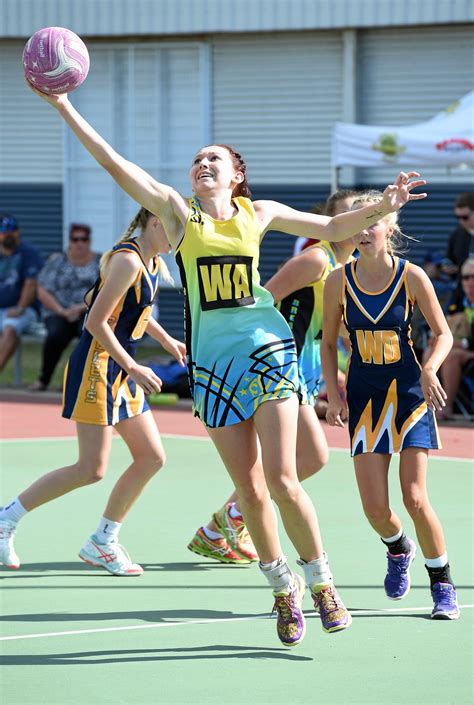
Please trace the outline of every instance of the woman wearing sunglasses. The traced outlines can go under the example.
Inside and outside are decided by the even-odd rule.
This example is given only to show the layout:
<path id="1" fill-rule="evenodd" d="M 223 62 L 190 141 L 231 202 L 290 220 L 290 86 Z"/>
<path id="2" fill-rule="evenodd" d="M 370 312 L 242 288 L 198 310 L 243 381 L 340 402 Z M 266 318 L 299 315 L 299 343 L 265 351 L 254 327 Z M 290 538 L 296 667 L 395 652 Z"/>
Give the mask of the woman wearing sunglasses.
<path id="1" fill-rule="evenodd" d="M 69 232 L 69 246 L 66 251 L 52 254 L 40 274 L 38 284 L 38 297 L 44 308 L 44 320 L 47 332 L 42 351 L 41 371 L 37 380 L 30 386 L 30 390 L 39 392 L 47 389 L 62 354 L 72 340 L 80 336 L 87 307 L 84 301 L 85 294 L 93 285 L 99 273 L 100 254 L 93 252 L 91 248 L 91 227 L 83 224 L 71 224 Z"/>

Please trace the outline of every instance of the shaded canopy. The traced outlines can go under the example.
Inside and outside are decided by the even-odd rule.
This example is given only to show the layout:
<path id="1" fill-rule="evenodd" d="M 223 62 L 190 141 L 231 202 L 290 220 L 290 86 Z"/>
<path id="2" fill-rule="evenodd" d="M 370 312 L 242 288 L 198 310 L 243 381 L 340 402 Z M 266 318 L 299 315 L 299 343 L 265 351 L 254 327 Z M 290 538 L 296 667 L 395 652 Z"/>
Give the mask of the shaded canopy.
<path id="1" fill-rule="evenodd" d="M 405 126 L 373 126 L 339 122 L 335 124 L 333 135 L 331 167 L 354 166 L 366 167 L 394 165 L 404 167 L 444 166 L 449 167 L 464 165 L 474 166 L 474 90 L 426 122 Z"/>

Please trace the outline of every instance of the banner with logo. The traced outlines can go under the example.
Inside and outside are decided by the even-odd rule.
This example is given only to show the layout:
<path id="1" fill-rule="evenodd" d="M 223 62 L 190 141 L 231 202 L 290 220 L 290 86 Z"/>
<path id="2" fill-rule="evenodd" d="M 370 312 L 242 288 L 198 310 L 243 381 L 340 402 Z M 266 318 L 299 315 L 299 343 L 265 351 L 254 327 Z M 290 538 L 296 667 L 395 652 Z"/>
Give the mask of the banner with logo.
<path id="1" fill-rule="evenodd" d="M 419 124 L 397 127 L 381 126 L 369 126 L 339 122 L 335 124 L 332 142 L 332 158 L 331 163 L 333 167 L 352 166 L 385 166 L 394 165 L 402 167 L 447 166 L 474 165 L 474 90 L 430 120 Z"/>

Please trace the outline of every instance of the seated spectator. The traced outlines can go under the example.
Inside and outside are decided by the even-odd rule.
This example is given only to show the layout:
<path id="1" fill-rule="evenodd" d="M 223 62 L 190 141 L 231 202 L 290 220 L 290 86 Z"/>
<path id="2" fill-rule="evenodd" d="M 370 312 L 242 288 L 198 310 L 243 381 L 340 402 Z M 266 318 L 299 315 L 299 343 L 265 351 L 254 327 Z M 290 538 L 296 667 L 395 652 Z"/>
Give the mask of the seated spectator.
<path id="1" fill-rule="evenodd" d="M 38 320 L 39 304 L 36 297 L 37 291 L 37 277 L 42 265 L 41 256 L 36 248 L 21 240 L 19 225 L 16 219 L 9 215 L 0 215 L 0 371 L 2 370 L 15 351 L 22 333 L 27 327 Z"/>
<path id="2" fill-rule="evenodd" d="M 463 192 L 457 197 L 454 207 L 454 214 L 458 221 L 458 227 L 451 234 L 449 238 L 446 254 L 446 258 L 450 260 L 454 266 L 451 273 L 456 279 L 462 266 L 466 259 L 474 257 L 474 192 Z"/>
<path id="3" fill-rule="evenodd" d="M 474 258 L 468 258 L 461 267 L 461 274 L 462 294 L 456 302 L 450 307 L 447 318 L 454 339 L 453 346 L 442 366 L 440 371 L 447 397 L 445 409 L 441 413 L 441 418 L 449 418 L 453 413 L 454 402 L 463 376 L 468 366 L 472 367 L 471 362 L 474 358 Z"/>
<path id="4" fill-rule="evenodd" d="M 86 293 L 94 284 L 98 276 L 99 270 L 100 255 L 91 250 L 91 229 L 88 225 L 72 224 L 70 227 L 69 246 L 66 252 L 58 252 L 50 256 L 40 274 L 38 282 L 38 296 L 44 308 L 44 320 L 47 332 L 42 351 L 41 371 L 38 380 L 29 388 L 33 391 L 42 391 L 46 390 L 62 354 L 72 340 L 80 335 L 86 311 L 84 297 Z"/>
<path id="5" fill-rule="evenodd" d="M 451 302 L 453 297 L 453 293 L 456 288 L 456 283 L 451 276 L 451 271 L 452 263 L 444 258 L 442 252 L 428 252 L 425 257 L 423 268 L 432 282 L 440 304 L 444 312 L 447 313 L 448 307 Z M 413 347 L 419 361 L 422 361 L 423 352 L 426 348 L 428 340 L 429 328 L 417 304 L 415 304 L 411 323 Z"/>

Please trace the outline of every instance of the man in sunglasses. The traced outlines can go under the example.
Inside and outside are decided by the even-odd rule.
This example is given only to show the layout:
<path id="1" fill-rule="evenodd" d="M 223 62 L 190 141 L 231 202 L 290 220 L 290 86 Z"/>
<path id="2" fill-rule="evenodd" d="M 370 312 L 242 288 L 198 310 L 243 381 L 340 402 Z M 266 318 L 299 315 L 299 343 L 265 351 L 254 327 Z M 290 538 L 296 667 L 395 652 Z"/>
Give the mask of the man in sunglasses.
<path id="1" fill-rule="evenodd" d="M 474 257 L 474 192 L 463 192 L 457 197 L 454 207 L 454 214 L 458 221 L 458 226 L 452 233 L 449 239 L 446 253 L 446 257 L 456 266 L 454 273 L 457 279 L 463 263 L 470 257 Z"/>
<path id="2" fill-rule="evenodd" d="M 42 351 L 41 369 L 38 379 L 28 388 L 32 391 L 45 391 L 49 385 L 53 374 L 62 354 L 72 340 L 80 335 L 86 311 L 84 300 L 85 293 L 95 284 L 99 270 L 100 255 L 91 250 L 91 227 L 85 224 L 73 223 L 69 229 L 69 245 L 67 251 L 52 254 L 40 274 L 38 282 L 38 296 L 43 306 L 44 321 L 47 331 Z"/>
<path id="3" fill-rule="evenodd" d="M 453 412 L 453 406 L 461 384 L 463 382 L 467 392 L 465 396 L 464 403 L 469 414 L 474 415 L 474 258 L 468 257 L 461 267 L 461 291 L 449 309 L 447 318 L 449 326 L 453 335 L 453 347 L 443 363 L 440 371 L 447 397 L 446 405 L 441 414 L 441 418 L 449 418 Z"/>
<path id="4" fill-rule="evenodd" d="M 21 240 L 18 221 L 13 216 L 6 214 L 0 214 L 0 372 L 4 367 L 16 349 L 20 337 L 23 331 L 38 319 L 39 304 L 36 298 L 37 288 L 37 277 L 42 265 L 41 255 L 36 248 Z"/>

